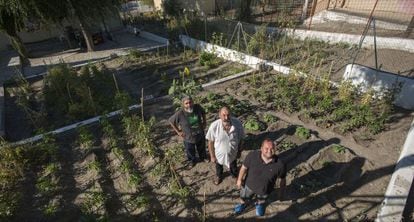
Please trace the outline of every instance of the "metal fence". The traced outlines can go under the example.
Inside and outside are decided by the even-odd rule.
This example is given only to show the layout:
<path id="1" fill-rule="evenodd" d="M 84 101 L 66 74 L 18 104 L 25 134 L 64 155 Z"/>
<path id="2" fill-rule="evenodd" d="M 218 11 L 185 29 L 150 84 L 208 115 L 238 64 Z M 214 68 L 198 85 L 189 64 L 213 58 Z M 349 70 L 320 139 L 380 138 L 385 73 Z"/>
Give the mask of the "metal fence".
<path id="1" fill-rule="evenodd" d="M 248 21 L 250 23 L 256 24 L 267 23 L 272 26 L 281 27 L 294 27 L 325 31 L 358 34 L 363 34 L 370 19 L 374 18 L 377 22 L 377 36 L 388 36 L 410 38 L 414 39 L 414 0 L 253 0 L 249 1 L 237 0 L 230 0 L 228 1 L 222 1 L 216 8 L 216 13 L 228 19 Z M 247 3 L 245 2 L 250 2 L 250 6 L 248 11 L 242 9 Z M 244 12 L 242 16 L 239 15 Z"/>

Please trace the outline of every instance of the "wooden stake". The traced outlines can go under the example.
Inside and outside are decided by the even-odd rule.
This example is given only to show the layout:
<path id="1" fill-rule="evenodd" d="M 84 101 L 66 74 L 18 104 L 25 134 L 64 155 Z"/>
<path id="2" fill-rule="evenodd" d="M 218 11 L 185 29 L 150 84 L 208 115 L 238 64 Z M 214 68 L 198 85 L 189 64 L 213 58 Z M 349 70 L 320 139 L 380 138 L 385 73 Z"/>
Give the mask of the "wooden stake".
<path id="1" fill-rule="evenodd" d="M 114 73 L 112 73 L 115 85 L 118 93 L 120 92 L 119 89 L 117 81 Z"/>
<path id="2" fill-rule="evenodd" d="M 204 183 L 204 187 L 203 202 L 204 206 L 203 209 L 204 207 L 203 212 L 204 210 L 203 215 L 203 222 L 207 221 L 206 220 L 206 194 L 205 185 Z"/>
<path id="3" fill-rule="evenodd" d="M 141 113 L 142 121 L 144 121 L 144 88 L 141 88 Z"/>

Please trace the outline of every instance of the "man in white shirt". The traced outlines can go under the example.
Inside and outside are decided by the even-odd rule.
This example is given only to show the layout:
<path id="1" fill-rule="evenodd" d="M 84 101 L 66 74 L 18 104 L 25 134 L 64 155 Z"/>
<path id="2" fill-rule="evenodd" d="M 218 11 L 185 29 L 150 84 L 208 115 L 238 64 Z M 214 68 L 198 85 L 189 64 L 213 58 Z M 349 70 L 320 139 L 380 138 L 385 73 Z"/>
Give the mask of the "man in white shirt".
<path id="1" fill-rule="evenodd" d="M 216 164 L 216 176 L 214 180 L 214 184 L 219 185 L 223 178 L 223 165 L 230 169 L 230 172 L 233 178 L 237 178 L 238 173 L 237 162 L 237 158 L 239 157 L 241 150 L 242 140 L 245 135 L 243 127 L 241 122 L 236 118 L 232 117 L 229 108 L 225 107 L 222 107 L 219 112 L 220 119 L 217 120 L 212 123 L 211 124 L 206 135 L 206 139 L 208 140 L 208 145 L 211 161 Z"/>

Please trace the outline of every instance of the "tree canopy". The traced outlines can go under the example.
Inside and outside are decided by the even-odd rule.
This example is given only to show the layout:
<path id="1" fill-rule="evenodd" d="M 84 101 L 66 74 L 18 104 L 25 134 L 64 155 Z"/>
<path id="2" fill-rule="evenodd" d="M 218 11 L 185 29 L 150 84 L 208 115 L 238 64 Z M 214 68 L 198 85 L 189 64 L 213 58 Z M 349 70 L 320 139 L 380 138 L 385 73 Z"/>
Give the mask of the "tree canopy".
<path id="1" fill-rule="evenodd" d="M 93 45 L 90 33 L 90 24 L 97 18 L 101 18 L 103 14 L 109 14 L 116 15 L 122 0 L 0 0 L 0 31 L 6 34 L 10 39 L 13 46 L 18 52 L 22 59 L 27 59 L 28 55 L 26 51 L 23 43 L 17 33 L 22 30 L 25 21 L 32 20 L 37 20 L 45 24 L 59 23 L 66 19 L 71 20 L 75 17 L 79 22 L 82 32 L 87 44 L 88 50 L 93 50 Z"/>

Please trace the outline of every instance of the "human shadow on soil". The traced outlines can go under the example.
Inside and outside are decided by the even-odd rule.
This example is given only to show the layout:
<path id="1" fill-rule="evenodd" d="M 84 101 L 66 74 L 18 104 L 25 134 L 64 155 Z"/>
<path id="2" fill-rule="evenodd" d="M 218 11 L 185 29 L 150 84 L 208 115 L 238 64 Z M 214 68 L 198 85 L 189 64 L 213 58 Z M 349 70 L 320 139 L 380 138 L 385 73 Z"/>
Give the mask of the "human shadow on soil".
<path id="1" fill-rule="evenodd" d="M 316 193 L 334 185 L 343 183 L 344 186 L 348 186 L 352 184 L 359 179 L 362 173 L 362 168 L 365 162 L 365 159 L 360 157 L 354 157 L 351 161 L 347 162 L 330 162 L 325 166 L 318 170 L 308 172 L 307 174 L 298 178 L 293 179 L 290 183 L 286 188 L 287 194 L 284 200 L 291 200 L 295 201 L 301 198 L 306 197 L 313 193 Z"/>
<path id="2" fill-rule="evenodd" d="M 320 140 L 318 140 L 306 142 L 298 146 L 282 152 L 278 154 L 278 155 L 282 161 L 286 164 L 286 170 L 288 171 L 294 168 L 300 164 L 307 161 L 309 158 L 317 153 L 323 148 L 329 146 L 333 144 L 337 144 L 341 141 L 337 138 L 331 138 L 327 140 L 318 139 Z"/>
<path id="3" fill-rule="evenodd" d="M 354 200 L 353 202 L 349 203 L 342 207 L 334 207 L 338 210 L 321 216 L 313 221 L 321 221 L 319 220 L 330 221 L 327 217 L 333 214 L 337 214 L 340 219 L 344 220 L 341 215 L 344 210 L 352 206 L 357 207 L 361 203 L 369 203 L 371 207 L 367 208 L 361 209 L 361 213 L 364 214 L 377 207 L 381 204 L 381 200 L 383 199 L 383 195 L 373 195 L 353 196 L 352 193 L 362 186 L 392 173 L 395 168 L 395 165 L 391 165 L 377 169 L 368 171 L 367 171 L 361 175 L 360 179 L 355 181 L 352 183 L 344 183 L 308 198 L 301 202 L 296 202 L 283 211 L 277 214 L 270 219 L 270 221 L 281 220 L 293 212 L 298 219 L 301 216 L 320 208 L 327 204 L 335 206 L 335 201 L 346 197 L 353 197 L 361 200 Z M 381 199 L 378 201 L 367 201 L 366 198 L 372 198 Z M 356 215 L 355 217 L 347 220 L 358 219 Z M 394 197 L 398 199 L 402 197 Z M 312 221 L 311 219 L 306 221 Z"/>
<path id="4" fill-rule="evenodd" d="M 255 150 L 260 149 L 261 144 L 264 139 L 267 138 L 272 139 L 270 140 L 276 141 L 281 138 L 283 138 L 283 134 L 288 134 L 290 130 L 291 132 L 291 127 L 286 127 L 288 128 L 283 128 L 275 131 L 271 131 L 258 134 L 257 135 L 249 133 L 246 136 L 243 143 L 243 149 L 246 150 Z"/>

